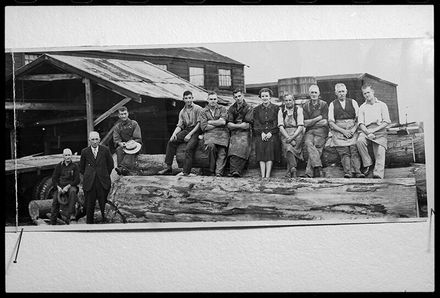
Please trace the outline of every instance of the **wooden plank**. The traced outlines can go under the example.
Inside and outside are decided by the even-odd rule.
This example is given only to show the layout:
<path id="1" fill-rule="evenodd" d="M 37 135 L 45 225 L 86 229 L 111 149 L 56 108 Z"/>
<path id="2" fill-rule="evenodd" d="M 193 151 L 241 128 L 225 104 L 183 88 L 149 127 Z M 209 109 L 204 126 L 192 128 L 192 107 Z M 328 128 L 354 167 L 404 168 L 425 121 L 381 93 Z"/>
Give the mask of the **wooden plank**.
<path id="1" fill-rule="evenodd" d="M 5 160 L 5 175 L 14 174 L 16 168 L 18 173 L 37 171 L 38 169 L 43 170 L 53 168 L 61 161 L 63 160 L 62 154 L 56 154 L 52 155 L 47 155 L 41 156 L 12 159 Z M 72 155 L 72 162 L 78 163 L 80 159 L 80 155 Z"/>
<path id="2" fill-rule="evenodd" d="M 82 111 L 86 108 L 84 104 L 76 104 L 57 102 L 30 102 L 30 100 L 26 99 L 27 102 L 23 102 L 17 103 L 16 101 L 15 108 L 13 102 L 5 102 L 5 110 L 13 110 L 14 108 L 17 110 L 53 110 L 57 111 L 76 110 Z"/>
<path id="3" fill-rule="evenodd" d="M 132 99 L 128 97 L 127 97 L 125 98 L 116 104 L 107 111 L 100 116 L 96 119 L 94 120 L 94 124 L 95 126 L 104 120 L 113 113 L 117 110 L 122 106 L 127 103 Z"/>
<path id="4" fill-rule="evenodd" d="M 85 95 L 86 105 L 87 125 L 87 139 L 90 133 L 90 132 L 94 130 L 93 115 L 93 100 L 90 79 L 85 78 L 84 80 L 83 78 L 83 82 L 85 85 Z"/>
<path id="5" fill-rule="evenodd" d="M 31 75 L 19 76 L 16 78 L 17 80 L 28 81 L 49 81 L 66 80 L 70 80 L 81 79 L 82 77 L 78 75 L 74 74 L 68 74 L 64 73 L 62 74 L 43 74 Z"/>
<path id="6" fill-rule="evenodd" d="M 416 191 L 414 178 L 376 179 L 312 178 L 284 179 L 234 178 L 204 176 L 192 177 L 170 176 L 122 176 L 113 183 L 108 199 L 113 206 L 118 206 L 118 211 L 128 223 L 135 222 L 161 222 L 220 221 L 279 220 L 349 220 L 387 218 L 410 218 L 416 216 Z"/>

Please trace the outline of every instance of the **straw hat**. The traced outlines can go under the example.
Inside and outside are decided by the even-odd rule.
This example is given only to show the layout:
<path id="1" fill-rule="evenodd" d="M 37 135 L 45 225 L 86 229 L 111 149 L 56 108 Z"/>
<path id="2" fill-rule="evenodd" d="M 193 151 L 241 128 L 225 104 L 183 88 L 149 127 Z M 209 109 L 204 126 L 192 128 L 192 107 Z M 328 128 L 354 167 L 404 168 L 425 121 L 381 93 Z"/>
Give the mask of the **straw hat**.
<path id="1" fill-rule="evenodd" d="M 123 151 L 128 154 L 134 154 L 138 152 L 139 152 L 142 146 L 141 144 L 133 140 L 129 140 L 131 141 L 126 142 L 126 145 L 124 149 L 123 147 Z"/>

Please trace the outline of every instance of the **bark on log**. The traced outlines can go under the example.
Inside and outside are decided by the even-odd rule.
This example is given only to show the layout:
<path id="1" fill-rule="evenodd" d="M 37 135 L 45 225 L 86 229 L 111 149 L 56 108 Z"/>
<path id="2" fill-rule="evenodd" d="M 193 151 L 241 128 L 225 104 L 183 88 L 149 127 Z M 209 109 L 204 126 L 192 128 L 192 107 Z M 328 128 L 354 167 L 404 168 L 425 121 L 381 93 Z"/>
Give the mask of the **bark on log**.
<path id="1" fill-rule="evenodd" d="M 128 223 L 137 222 L 173 222 L 206 221 L 295 220 L 350 220 L 354 219 L 416 217 L 416 190 L 414 178 L 376 179 L 328 179 L 324 178 L 308 179 L 275 179 L 263 180 L 256 178 L 234 178 L 212 177 L 138 176 L 124 176 L 114 182 L 108 198 Z"/>
<path id="2" fill-rule="evenodd" d="M 388 135 L 388 149 L 386 153 L 386 167 L 408 166 L 412 163 L 425 163 L 424 133 L 415 133 L 417 134 L 401 135 Z M 209 159 L 208 152 L 203 149 L 204 147 L 203 142 L 200 141 L 194 156 L 194 160 L 193 164 L 195 168 L 209 168 Z M 329 147 L 327 141 L 326 146 L 323 151 L 322 160 L 324 167 L 334 164 L 340 164 L 340 159 L 335 148 Z M 176 159 L 179 167 L 183 167 L 184 157 L 185 159 L 185 144 L 180 144 L 177 149 Z M 255 157 L 255 145 L 253 141 L 251 155 L 249 161 L 249 168 L 255 168 L 259 167 Z M 276 164 L 274 165 L 283 167 L 287 164 L 282 157 L 280 164 Z M 306 161 L 308 157 L 307 151 L 303 149 L 304 160 Z M 305 167 L 305 162 L 300 162 L 299 167 Z M 371 147 L 370 152 L 371 156 L 374 156 Z"/>

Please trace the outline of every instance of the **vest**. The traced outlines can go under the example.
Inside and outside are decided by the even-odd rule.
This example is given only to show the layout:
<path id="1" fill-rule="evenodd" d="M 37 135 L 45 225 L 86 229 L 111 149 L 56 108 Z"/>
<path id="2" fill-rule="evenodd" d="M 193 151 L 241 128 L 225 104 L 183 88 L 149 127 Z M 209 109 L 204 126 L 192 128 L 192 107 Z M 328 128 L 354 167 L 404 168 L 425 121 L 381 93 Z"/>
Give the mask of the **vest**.
<path id="1" fill-rule="evenodd" d="M 287 108 L 286 110 L 285 105 L 282 105 L 281 107 L 282 111 L 283 119 L 283 122 L 287 114 Z M 297 105 L 294 105 L 293 116 L 296 123 L 297 123 Z"/>
<path id="2" fill-rule="evenodd" d="M 341 104 L 339 100 L 337 99 L 333 101 L 334 112 L 334 116 L 335 120 L 352 119 L 356 118 L 356 113 L 352 103 L 352 99 L 348 98 L 346 98 L 346 100 L 345 109 L 343 109 Z"/>

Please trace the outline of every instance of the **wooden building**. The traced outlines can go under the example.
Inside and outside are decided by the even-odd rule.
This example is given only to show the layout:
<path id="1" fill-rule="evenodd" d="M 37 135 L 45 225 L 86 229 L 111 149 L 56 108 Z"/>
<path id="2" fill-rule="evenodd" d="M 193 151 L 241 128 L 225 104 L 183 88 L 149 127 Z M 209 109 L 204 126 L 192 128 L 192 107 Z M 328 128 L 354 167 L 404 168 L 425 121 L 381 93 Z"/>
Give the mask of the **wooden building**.
<path id="1" fill-rule="evenodd" d="M 177 122 L 178 113 L 183 106 L 182 94 L 186 90 L 192 91 L 196 102 L 203 106 L 206 104 L 207 91 L 145 60 L 111 58 L 77 53 L 69 55 L 53 54 L 45 54 L 15 71 L 15 76 L 10 75 L 6 77 L 5 100 L 6 119 L 5 128 L 5 143 L 11 145 L 7 147 L 5 159 L 13 157 L 11 152 L 17 151 L 17 157 L 39 154 L 49 154 L 60 153 L 63 148 L 68 147 L 79 154 L 81 149 L 87 145 L 88 131 L 97 130 L 100 134 L 103 142 L 114 148 L 112 142 L 112 129 L 117 119 L 117 108 L 123 105 L 128 107 L 131 119 L 137 120 L 142 129 L 143 146 L 142 153 L 165 153 L 166 144 Z M 220 97 L 219 103 L 226 104 L 230 103 Z"/>
<path id="2" fill-rule="evenodd" d="M 365 84 L 371 84 L 375 92 L 375 96 L 380 100 L 386 103 L 388 107 L 392 123 L 400 123 L 399 118 L 399 112 L 397 96 L 397 84 L 384 80 L 367 73 L 352 74 L 334 75 L 310 77 L 300 77 L 280 79 L 276 82 L 271 82 L 255 84 L 249 84 L 245 86 L 248 93 L 257 94 L 260 89 L 265 87 L 271 89 L 274 93 L 274 97 L 281 97 L 284 93 L 289 93 L 294 95 L 298 102 L 302 102 L 301 98 L 309 98 L 306 93 L 311 84 L 317 84 L 320 89 L 322 99 L 329 103 L 336 98 L 334 87 L 336 83 L 343 83 L 346 85 L 348 92 L 347 96 L 354 99 L 361 105 L 365 100 L 362 94 L 361 87 Z"/>
<path id="3" fill-rule="evenodd" d="M 400 123 L 399 118 L 399 112 L 397 96 L 397 84 L 387 81 L 367 73 L 359 73 L 355 74 L 332 75 L 326 76 L 317 76 L 316 80 L 321 92 L 321 97 L 328 102 L 330 102 L 336 98 L 334 87 L 336 83 L 344 83 L 348 89 L 347 97 L 355 99 L 360 106 L 365 100 L 362 94 L 361 87 L 365 84 L 371 84 L 375 92 L 375 96 L 380 100 L 386 103 L 388 107 L 391 120 L 392 123 Z"/>
<path id="4" fill-rule="evenodd" d="M 73 55 L 77 55 L 113 59 L 147 61 L 184 79 L 199 87 L 209 90 L 213 90 L 219 92 L 230 92 L 236 88 L 244 89 L 244 64 L 203 47 L 182 47 L 178 48 L 161 48 L 139 49 L 110 50 L 102 51 L 64 51 L 52 52 L 52 54 Z M 34 60 L 43 53 L 15 53 L 14 57 L 16 69 Z M 6 64 L 6 75 L 12 74 L 12 58 L 11 54 L 7 54 L 5 58 Z"/>

